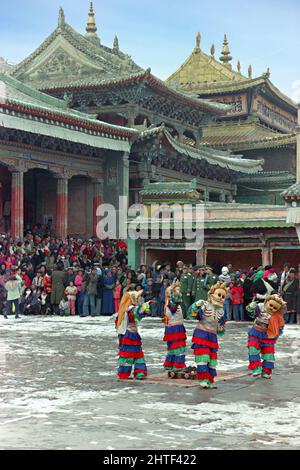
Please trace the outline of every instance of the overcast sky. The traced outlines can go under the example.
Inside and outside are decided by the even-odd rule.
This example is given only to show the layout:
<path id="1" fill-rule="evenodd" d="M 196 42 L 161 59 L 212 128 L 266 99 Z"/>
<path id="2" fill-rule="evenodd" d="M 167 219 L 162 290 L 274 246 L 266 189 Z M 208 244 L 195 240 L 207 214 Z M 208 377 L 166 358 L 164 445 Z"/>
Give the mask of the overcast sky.
<path id="1" fill-rule="evenodd" d="M 224 33 L 227 33 L 234 69 L 239 58 L 242 65 L 242 72 L 247 75 L 248 64 L 252 64 L 254 76 L 260 76 L 269 66 L 271 71 L 271 81 L 285 93 L 300 102 L 300 0 L 151 0 L 95 0 L 94 4 L 99 35 L 103 44 L 111 46 L 115 34 L 119 34 L 120 49 L 132 56 L 136 63 L 145 68 L 151 67 L 153 74 L 164 80 L 181 65 L 192 51 L 195 45 L 195 33 L 200 30 L 202 36 L 201 47 L 203 51 L 209 53 L 212 42 L 216 44 L 216 57 L 220 56 Z M 64 7 L 67 22 L 79 32 L 84 33 L 88 14 L 89 0 L 0 0 L 0 55 L 14 63 L 18 63 L 34 50 L 56 28 L 59 5 Z"/>

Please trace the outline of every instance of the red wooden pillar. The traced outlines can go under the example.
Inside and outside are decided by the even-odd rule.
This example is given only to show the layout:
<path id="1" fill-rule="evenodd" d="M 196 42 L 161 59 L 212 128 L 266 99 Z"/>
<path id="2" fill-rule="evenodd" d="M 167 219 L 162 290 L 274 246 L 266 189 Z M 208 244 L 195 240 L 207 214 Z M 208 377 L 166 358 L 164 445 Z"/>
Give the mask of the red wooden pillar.
<path id="1" fill-rule="evenodd" d="M 144 241 L 141 241 L 140 248 L 140 264 L 145 264 L 147 263 L 146 256 L 146 251 Z"/>
<path id="2" fill-rule="evenodd" d="M 56 206 L 56 236 L 60 239 L 65 239 L 68 234 L 68 178 L 63 175 L 56 175 L 57 183 Z"/>
<path id="3" fill-rule="evenodd" d="M 97 238 L 97 224 L 99 223 L 100 219 L 101 218 L 97 216 L 97 210 L 99 206 L 103 203 L 103 180 L 94 179 L 92 180 L 93 186 L 93 236 Z M 102 234 L 98 234 L 99 236 Z"/>
<path id="4" fill-rule="evenodd" d="M 206 250 L 204 246 L 203 248 L 197 251 L 196 252 L 196 262 L 198 266 L 202 266 L 206 264 L 207 260 L 207 248 Z"/>
<path id="5" fill-rule="evenodd" d="M 268 246 L 264 246 L 261 250 L 262 250 L 262 263 L 264 267 L 270 265 L 271 263 L 271 252 L 269 247 Z"/>
<path id="6" fill-rule="evenodd" d="M 11 198 L 11 234 L 13 238 L 23 239 L 24 231 L 24 199 L 23 182 L 23 178 L 24 172 L 17 170 L 13 170 L 12 173 Z"/>

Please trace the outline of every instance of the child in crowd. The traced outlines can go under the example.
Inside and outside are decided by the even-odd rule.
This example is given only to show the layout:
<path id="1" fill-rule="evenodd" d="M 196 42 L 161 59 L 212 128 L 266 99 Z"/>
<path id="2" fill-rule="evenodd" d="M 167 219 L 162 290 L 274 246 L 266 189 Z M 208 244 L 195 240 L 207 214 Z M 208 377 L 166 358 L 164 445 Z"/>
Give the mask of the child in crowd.
<path id="1" fill-rule="evenodd" d="M 48 295 L 44 289 L 37 291 L 38 298 L 40 302 L 41 306 L 41 314 L 43 315 L 47 315 L 49 312 L 50 306 L 48 302 L 47 303 Z"/>
<path id="2" fill-rule="evenodd" d="M 70 314 L 70 308 L 69 303 L 64 297 L 59 304 L 59 315 L 62 316 L 69 316 Z"/>
<path id="3" fill-rule="evenodd" d="M 75 315 L 75 306 L 77 293 L 77 289 L 75 285 L 73 280 L 71 280 L 69 281 L 69 285 L 65 290 L 65 294 L 67 297 L 67 298 L 69 305 L 70 314 L 73 316 Z"/>

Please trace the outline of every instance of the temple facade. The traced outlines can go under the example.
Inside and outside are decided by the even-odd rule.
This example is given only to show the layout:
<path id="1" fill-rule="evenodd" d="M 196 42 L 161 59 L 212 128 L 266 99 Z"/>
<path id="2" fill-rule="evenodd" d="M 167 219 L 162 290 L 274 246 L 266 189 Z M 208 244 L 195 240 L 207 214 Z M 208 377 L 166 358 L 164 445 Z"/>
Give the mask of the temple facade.
<path id="1" fill-rule="evenodd" d="M 81 237 L 96 235 L 96 208 L 107 194 L 111 194 L 111 189 L 115 187 L 120 194 L 126 194 L 128 185 L 126 181 L 128 156 L 131 148 L 131 139 L 137 131 L 100 122 L 89 115 L 70 110 L 65 102 L 46 95 L 18 81 L 11 76 L 2 74 L 0 78 L 0 152 L 1 160 L 0 169 L 1 183 L 0 202 L 2 231 L 11 232 L 13 237 L 22 238 L 25 229 L 31 227 L 38 222 L 52 227 L 60 238 L 64 238 L 70 233 Z M 104 179 L 104 174 L 113 163 L 117 169 L 112 186 L 109 181 Z"/>
<path id="2" fill-rule="evenodd" d="M 233 252 L 237 264 L 281 263 L 281 259 L 292 258 L 298 245 L 295 229 L 286 225 L 280 192 L 295 181 L 295 162 L 297 106 L 271 83 L 269 70 L 257 78 L 252 78 L 252 68 L 248 69 L 248 77 L 242 76 L 240 63 L 236 72 L 232 70 L 228 41 L 225 36 L 220 62 L 215 59 L 215 47 L 208 56 L 201 49 L 201 35 L 197 33 L 195 49 L 182 67 L 165 82 L 154 76 L 150 69 L 144 70 L 122 51 L 117 36 L 112 47 L 104 46 L 98 34 L 93 6 L 91 1 L 85 35 L 78 33 L 67 23 L 63 9 L 59 11 L 57 27 L 31 55 L 12 69 L 4 60 L 0 80 L 0 179 L 1 187 L 0 198 L 2 229 L 11 232 L 14 237 L 22 238 L 24 230 L 37 222 L 47 224 L 62 238 L 71 235 L 87 237 L 98 235 L 96 209 L 102 201 L 111 204 L 119 210 L 119 196 L 127 196 L 129 205 L 143 202 L 150 185 L 155 185 L 158 201 L 162 197 L 170 202 L 178 197 L 168 187 L 184 185 L 191 184 L 205 207 L 205 242 L 203 247 L 185 252 L 184 242 L 154 240 L 138 243 L 130 242 L 130 263 L 173 260 L 178 256 L 191 263 L 199 262 L 222 263 L 229 262 Z"/>

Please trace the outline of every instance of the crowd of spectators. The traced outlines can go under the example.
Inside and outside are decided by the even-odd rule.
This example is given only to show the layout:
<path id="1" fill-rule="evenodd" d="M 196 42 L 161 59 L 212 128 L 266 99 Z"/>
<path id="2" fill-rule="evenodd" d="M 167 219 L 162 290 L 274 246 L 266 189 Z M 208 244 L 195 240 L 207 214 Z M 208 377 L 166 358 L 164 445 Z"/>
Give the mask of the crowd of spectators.
<path id="1" fill-rule="evenodd" d="M 128 266 L 127 244 L 123 241 L 68 238 L 64 241 L 53 237 L 41 226 L 36 226 L 33 230 L 25 233 L 24 241 L 16 241 L 5 235 L 0 236 L 0 312 L 6 318 L 12 313 L 17 318 L 21 315 L 99 316 L 103 315 L 110 316 L 117 312 L 123 293 L 129 290 L 143 290 L 143 301 L 151 301 L 151 317 L 163 317 L 166 289 L 176 280 L 180 281 L 183 300 L 182 307 L 185 316 L 190 305 L 197 300 L 207 300 L 210 287 L 220 280 L 228 285 L 228 293 L 224 306 L 227 320 L 243 321 L 252 319 L 249 315 L 251 305 L 263 301 L 270 293 L 279 292 L 287 303 L 286 322 L 300 324 L 300 298 L 299 271 L 285 264 L 281 273 L 276 273 L 272 266 L 251 267 L 247 272 L 235 268 L 230 264 L 223 267 L 220 272 L 216 272 L 209 266 L 188 266 L 179 260 L 174 267 L 169 263 L 156 263 L 150 266 L 141 265 L 137 268 Z"/>

